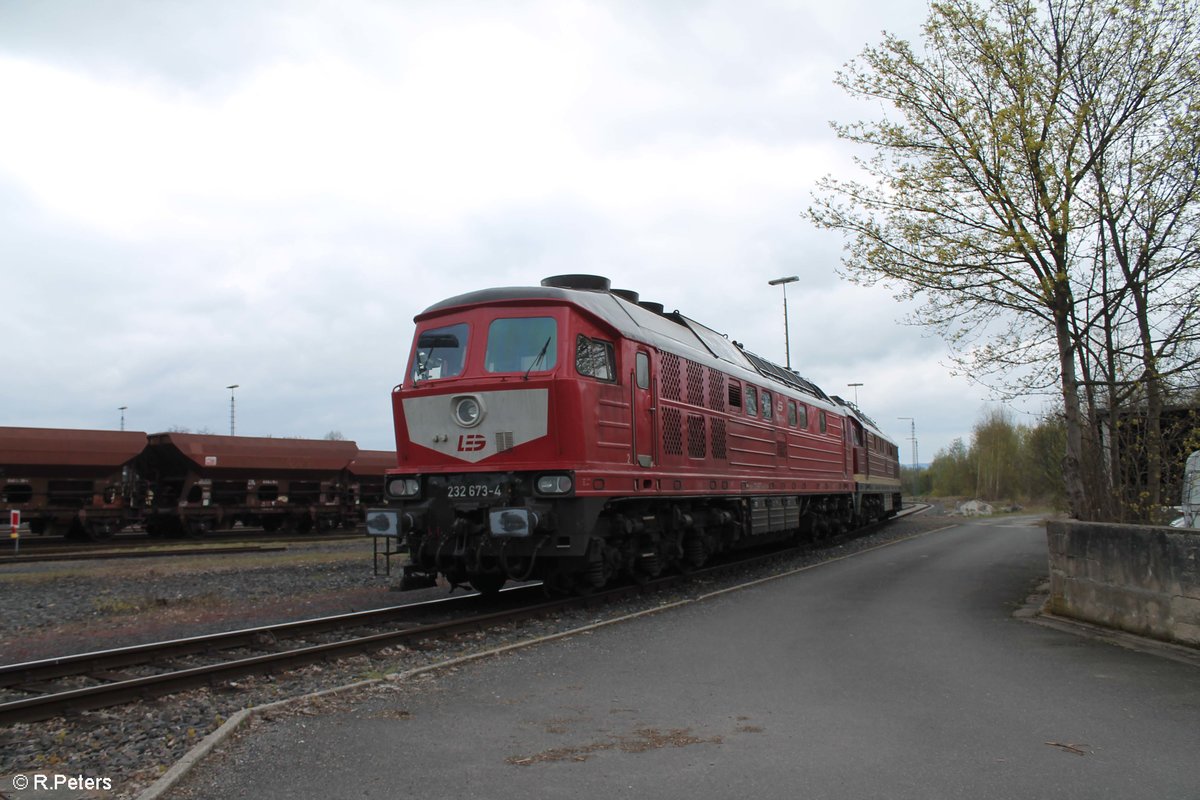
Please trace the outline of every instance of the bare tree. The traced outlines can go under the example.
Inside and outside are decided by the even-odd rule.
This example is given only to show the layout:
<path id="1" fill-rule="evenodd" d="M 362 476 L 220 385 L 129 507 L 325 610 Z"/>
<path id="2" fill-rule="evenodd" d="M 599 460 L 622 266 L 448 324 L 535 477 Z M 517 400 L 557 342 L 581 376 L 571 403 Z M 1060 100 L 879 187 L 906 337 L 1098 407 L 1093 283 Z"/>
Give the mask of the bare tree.
<path id="1" fill-rule="evenodd" d="M 1064 485 L 1071 514 L 1081 518 L 1101 514 L 1081 467 L 1098 459 L 1085 453 L 1086 416 L 1079 391 L 1090 390 L 1095 360 L 1085 348 L 1104 341 L 1103 324 L 1123 334 L 1129 322 L 1123 311 L 1141 284 L 1121 277 L 1114 285 L 1097 286 L 1097 265 L 1107 260 L 1113 234 L 1100 238 L 1105 209 L 1098 177 L 1119 160 L 1115 151 L 1137 141 L 1173 98 L 1183 122 L 1189 105 L 1176 88 L 1194 78 L 1195 0 L 994 0 L 986 7 L 969 0 L 933 2 L 924 30 L 924 53 L 891 34 L 848 66 L 837 82 L 851 94 L 885 103 L 899 118 L 835 126 L 841 137 L 871 147 L 874 156 L 860 161 L 868 180 L 824 179 L 808 216 L 819 226 L 842 231 L 849 238 L 843 268 L 852 279 L 868 283 L 882 280 L 898 287 L 902 297 L 924 300 L 916 320 L 939 329 L 957 346 L 961 364 L 974 371 L 990 372 L 1012 391 L 1055 382 L 1065 421 Z M 1157 128 L 1166 141 L 1196 133 L 1194 120 L 1189 128 Z M 1170 317 L 1169 305 L 1157 304 L 1147 319 Z M 1092 303 L 1104 311 L 1090 316 L 1087 305 L 1098 298 L 1114 303 Z M 1169 33 L 1175 45 L 1163 46 L 1163 33 Z M 1176 156 L 1186 158 L 1187 146 L 1177 146 Z"/>

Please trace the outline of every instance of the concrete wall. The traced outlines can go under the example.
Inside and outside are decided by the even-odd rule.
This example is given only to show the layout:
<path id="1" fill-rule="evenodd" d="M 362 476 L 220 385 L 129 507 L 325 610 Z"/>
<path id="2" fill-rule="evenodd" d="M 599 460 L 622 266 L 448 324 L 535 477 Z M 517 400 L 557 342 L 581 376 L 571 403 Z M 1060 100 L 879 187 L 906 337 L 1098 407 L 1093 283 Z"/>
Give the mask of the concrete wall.
<path id="1" fill-rule="evenodd" d="M 1049 612 L 1180 644 L 1200 647 L 1200 531 L 1172 528 L 1064 521 L 1047 523 L 1051 587 L 1048 608 Z"/>

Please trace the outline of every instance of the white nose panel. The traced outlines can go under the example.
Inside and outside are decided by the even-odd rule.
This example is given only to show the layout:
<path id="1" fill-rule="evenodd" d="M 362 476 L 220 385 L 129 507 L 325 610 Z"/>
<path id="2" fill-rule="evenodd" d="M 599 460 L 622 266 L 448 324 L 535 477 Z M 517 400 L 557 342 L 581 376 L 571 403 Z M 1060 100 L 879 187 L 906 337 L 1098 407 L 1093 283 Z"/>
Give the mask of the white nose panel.
<path id="1" fill-rule="evenodd" d="M 504 450 L 544 437 L 548 431 L 548 389 L 513 390 L 448 394 L 404 399 L 403 403 L 408 435 L 411 442 L 469 463 L 475 463 L 497 454 L 499 441 Z M 460 426 L 453 417 L 451 400 L 464 394 L 471 394 L 481 399 L 486 414 L 479 424 L 469 428 Z"/>

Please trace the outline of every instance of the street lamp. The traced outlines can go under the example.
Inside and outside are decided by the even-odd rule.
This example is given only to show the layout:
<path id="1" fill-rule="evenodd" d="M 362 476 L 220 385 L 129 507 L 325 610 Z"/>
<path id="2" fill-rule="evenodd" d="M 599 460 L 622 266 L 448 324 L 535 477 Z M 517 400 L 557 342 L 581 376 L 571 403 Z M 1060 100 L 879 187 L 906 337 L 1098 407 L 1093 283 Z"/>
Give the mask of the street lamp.
<path id="1" fill-rule="evenodd" d="M 846 385 L 854 389 L 854 404 L 856 408 L 858 405 L 858 396 L 857 391 L 858 387 L 863 386 L 863 383 L 850 383 Z"/>
<path id="2" fill-rule="evenodd" d="M 235 405 L 234 390 L 239 387 L 238 383 L 225 387 L 231 391 L 230 412 L 230 436 L 234 436 L 235 426 Z"/>
<path id="3" fill-rule="evenodd" d="M 125 430 L 125 412 L 129 406 L 122 406 L 117 409 L 121 412 L 120 419 L 120 430 L 123 431 Z"/>
<path id="4" fill-rule="evenodd" d="M 918 493 L 917 472 L 917 441 L 915 433 L 915 419 L 911 417 L 898 417 L 898 419 L 910 421 L 910 439 L 912 450 L 913 489 L 914 498 Z"/>
<path id="5" fill-rule="evenodd" d="M 791 370 L 790 361 L 790 340 L 788 326 L 788 318 L 786 292 L 786 284 L 798 281 L 798 276 L 788 276 L 769 280 L 768 284 L 774 286 L 778 285 L 783 287 L 783 303 L 785 330 L 785 351 L 786 365 L 789 371 Z"/>

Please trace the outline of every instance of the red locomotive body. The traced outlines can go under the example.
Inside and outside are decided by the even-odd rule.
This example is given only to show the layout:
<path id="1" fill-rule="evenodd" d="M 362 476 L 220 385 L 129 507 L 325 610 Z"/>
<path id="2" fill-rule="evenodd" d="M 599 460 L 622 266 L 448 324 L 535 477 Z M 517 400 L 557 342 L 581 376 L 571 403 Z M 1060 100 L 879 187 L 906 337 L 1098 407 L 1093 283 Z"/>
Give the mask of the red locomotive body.
<path id="1" fill-rule="evenodd" d="M 819 536 L 893 514 L 900 504 L 897 450 L 860 411 L 795 374 L 746 351 L 714 330 L 626 291 L 610 291 L 607 280 L 593 276 L 558 276 L 537 287 L 484 290 L 445 300 L 419 315 L 405 383 L 392 391 L 399 467 L 389 471 L 385 489 L 392 507 L 368 511 L 368 529 L 403 536 L 410 555 L 404 586 L 428 585 L 438 574 L 493 592 L 507 580 L 535 577 L 567 589 L 602 585 L 615 575 L 653 575 L 668 565 L 699 565 L 716 552 L 783 539 Z"/>

